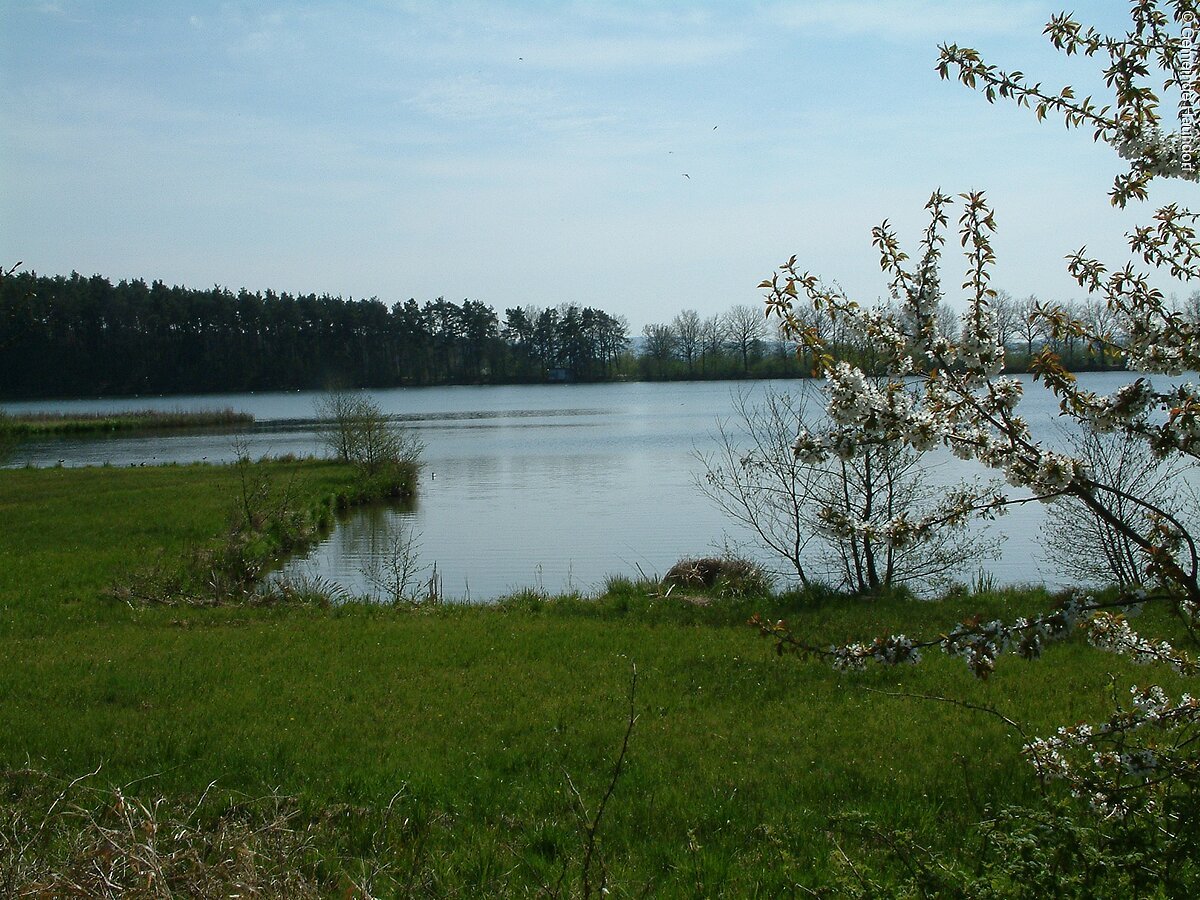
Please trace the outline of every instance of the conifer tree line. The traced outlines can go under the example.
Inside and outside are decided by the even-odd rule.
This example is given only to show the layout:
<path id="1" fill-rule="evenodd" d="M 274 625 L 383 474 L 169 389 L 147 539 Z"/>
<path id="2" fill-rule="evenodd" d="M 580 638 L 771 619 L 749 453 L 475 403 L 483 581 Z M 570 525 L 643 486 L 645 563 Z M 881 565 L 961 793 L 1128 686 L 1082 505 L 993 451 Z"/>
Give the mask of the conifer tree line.
<path id="1" fill-rule="evenodd" d="M 193 289 L 137 279 L 114 283 L 101 276 L 46 276 L 19 270 L 0 276 L 0 396 L 7 398 L 300 389 L 574 381 L 795 377 L 811 374 L 812 360 L 795 357 L 795 343 L 783 339 L 758 305 L 742 304 L 708 318 L 686 309 L 667 322 L 648 324 L 635 339 L 625 318 L 570 302 L 551 308 L 528 305 L 505 309 L 502 316 L 481 301 L 414 300 L 388 304 L 377 298 L 356 300 L 327 295 Z M 1018 300 L 1002 295 L 998 303 L 1005 340 L 1018 367 L 1038 349 L 1050 346 L 1070 368 L 1101 367 L 1082 341 L 1052 335 L 1031 324 L 1034 297 Z M 943 326 L 949 333 L 958 329 L 954 312 L 946 309 Z M 1200 313 L 1199 292 L 1185 303 L 1185 311 Z M 812 328 L 829 328 L 828 320 L 814 318 Z M 825 335 L 837 347 L 841 336 Z"/>
<path id="2" fill-rule="evenodd" d="M 695 363 L 702 361 L 709 378 L 730 373 L 714 367 L 713 335 L 704 349 L 670 340 L 665 358 L 661 340 L 649 361 L 634 351 L 628 321 L 595 308 L 569 303 L 547 308 L 530 305 L 506 309 L 502 316 L 481 301 L 411 300 L 389 304 L 377 298 L 357 300 L 325 295 L 194 289 L 135 279 L 113 283 L 103 276 L 45 276 L 19 270 L 0 277 L 0 397 L 29 397 L 234 391 L 486 383 L 524 383 L 702 376 Z M 754 309 L 754 327 L 738 353 L 745 366 L 766 356 L 763 314 Z M 716 344 L 726 353 L 723 332 Z"/>

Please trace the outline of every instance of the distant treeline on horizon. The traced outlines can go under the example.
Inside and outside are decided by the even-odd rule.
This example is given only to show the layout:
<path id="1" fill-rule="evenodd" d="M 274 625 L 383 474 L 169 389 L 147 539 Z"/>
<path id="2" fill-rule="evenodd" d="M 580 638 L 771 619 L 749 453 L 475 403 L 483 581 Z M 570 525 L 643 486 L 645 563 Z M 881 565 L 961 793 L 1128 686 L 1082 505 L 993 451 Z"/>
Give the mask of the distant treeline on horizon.
<path id="1" fill-rule="evenodd" d="M 624 318 L 572 303 L 546 308 L 529 305 L 505 309 L 502 317 L 481 301 L 410 300 L 388 304 L 378 299 L 348 300 L 333 296 L 186 288 L 138 279 L 113 283 L 103 276 L 41 276 L 29 271 L 0 277 L 0 398 L 23 398 L 438 385 L 805 376 L 810 369 L 757 306 L 741 305 L 707 319 L 685 309 L 669 323 L 647 325 L 635 341 Z"/>

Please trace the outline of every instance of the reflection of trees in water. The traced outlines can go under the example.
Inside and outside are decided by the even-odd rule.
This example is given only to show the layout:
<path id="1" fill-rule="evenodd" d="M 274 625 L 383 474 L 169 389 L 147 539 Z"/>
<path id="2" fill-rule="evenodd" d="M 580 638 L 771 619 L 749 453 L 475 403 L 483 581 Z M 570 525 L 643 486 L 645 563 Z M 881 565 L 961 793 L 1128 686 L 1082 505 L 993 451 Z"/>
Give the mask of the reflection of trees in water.
<path id="1" fill-rule="evenodd" d="M 430 567 L 421 562 L 420 532 L 416 530 L 411 517 L 397 517 L 372 535 L 372 551 L 361 566 L 361 572 L 369 584 L 376 599 L 394 604 L 417 601 L 423 598 L 436 600 L 441 591 L 436 586 L 436 568 L 434 580 L 424 584 L 424 574 Z"/>
<path id="2" fill-rule="evenodd" d="M 393 540 L 398 532 L 415 525 L 418 502 L 414 498 L 397 504 L 370 504 L 352 509 L 339 516 L 333 538 L 338 550 L 338 557 L 352 566 L 358 566 L 365 559 L 382 554 Z"/>

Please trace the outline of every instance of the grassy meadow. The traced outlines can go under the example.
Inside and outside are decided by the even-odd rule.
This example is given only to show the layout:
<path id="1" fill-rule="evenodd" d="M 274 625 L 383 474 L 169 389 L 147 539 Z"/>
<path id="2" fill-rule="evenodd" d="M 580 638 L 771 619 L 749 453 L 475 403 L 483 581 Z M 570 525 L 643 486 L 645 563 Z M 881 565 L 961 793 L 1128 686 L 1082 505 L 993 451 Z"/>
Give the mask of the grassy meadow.
<path id="1" fill-rule="evenodd" d="M 114 790 L 210 833 L 265 803 L 297 845 L 275 842 L 280 871 L 303 872 L 305 885 L 271 882 L 271 853 L 260 847 L 260 895 L 385 896 L 566 895 L 608 889 L 616 896 L 791 896 L 845 868 L 830 818 L 857 811 L 884 825 L 907 828 L 933 847 L 957 848 L 988 808 L 1038 796 L 1032 769 L 1020 758 L 1020 737 L 994 716 L 890 693 L 935 694 L 996 707 L 1037 735 L 1067 722 L 1101 718 L 1110 707 L 1111 676 L 1124 691 L 1138 672 L 1073 640 L 1050 648 L 1040 664 L 1003 657 L 990 682 L 975 682 L 961 662 L 939 657 L 917 667 L 849 674 L 776 653 L 745 621 L 754 613 L 787 618 L 797 632 L 828 643 L 883 633 L 936 634 L 969 614 L 1014 615 L 1046 608 L 1052 600 L 1039 591 L 952 595 L 937 601 L 848 598 L 826 591 L 723 599 L 614 578 L 603 596 L 547 598 L 527 593 L 488 607 L 278 603 L 199 606 L 145 604 L 113 589 L 150 567 L 177 568 L 228 533 L 250 477 L 324 521 L 353 476 L 344 465 L 311 462 L 126 468 L 0 470 L 0 722 L 0 819 L 0 889 L 53 884 L 53 870 L 78 866 L 87 846 L 69 824 L 46 827 L 51 809 L 73 809 L 76 823 L 112 817 Z M 150 876 L 184 894 L 207 892 L 164 864 Z M 629 744 L 617 779 L 613 770 L 626 736 Z"/>

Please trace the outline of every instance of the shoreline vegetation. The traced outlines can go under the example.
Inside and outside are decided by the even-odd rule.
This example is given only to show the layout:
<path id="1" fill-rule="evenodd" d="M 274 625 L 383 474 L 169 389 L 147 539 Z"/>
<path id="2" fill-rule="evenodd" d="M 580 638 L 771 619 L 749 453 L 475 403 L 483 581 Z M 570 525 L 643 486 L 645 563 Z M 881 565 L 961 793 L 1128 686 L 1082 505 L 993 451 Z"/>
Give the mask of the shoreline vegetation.
<path id="1" fill-rule="evenodd" d="M 0 431 L 6 431 L 15 437 L 36 437 L 57 435 L 119 432 L 126 433 L 236 428 L 251 425 L 255 422 L 253 414 L 226 409 L 191 411 L 180 409 L 166 411 L 151 409 L 87 413 L 69 412 L 42 412 L 7 414 L 0 412 Z"/>
<path id="2" fill-rule="evenodd" d="M 1101 714 L 1114 682 L 1127 687 L 1142 672 L 1123 659 L 1099 658 L 1077 638 L 1049 647 L 1043 665 L 1005 658 L 985 686 L 948 657 L 902 673 L 874 670 L 852 677 L 819 663 L 780 659 L 746 619 L 760 613 L 827 643 L 891 628 L 937 630 L 948 620 L 1033 614 L 1056 601 L 1041 588 L 951 592 L 917 604 L 902 592 L 854 597 L 821 587 L 782 594 L 751 578 L 610 579 L 600 595 L 550 597 L 529 589 L 490 604 L 330 602 L 327 590 L 265 590 L 259 577 L 271 559 L 310 540 L 340 507 L 381 495 L 353 466 L 321 460 L 248 460 L 226 465 L 0 471 L 0 515 L 22 526 L 0 531 L 0 684 L 0 893 L 117 895 L 460 896 L 521 894 L 643 896 L 738 896 L 788 894 L 851 877 L 841 850 L 871 843 L 870 827 L 903 829 L 929 853 L 985 850 L 982 797 L 1030 804 L 1040 790 L 1012 728 L 999 718 L 920 696 L 997 709 L 1035 734 Z"/>

